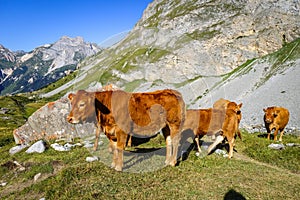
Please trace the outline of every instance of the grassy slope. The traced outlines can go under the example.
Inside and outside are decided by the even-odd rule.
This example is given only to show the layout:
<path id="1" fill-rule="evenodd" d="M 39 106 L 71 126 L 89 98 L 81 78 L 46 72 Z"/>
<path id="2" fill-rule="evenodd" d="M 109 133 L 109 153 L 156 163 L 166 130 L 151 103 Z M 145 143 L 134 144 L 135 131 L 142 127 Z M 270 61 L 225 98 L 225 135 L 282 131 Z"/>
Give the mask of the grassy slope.
<path id="1" fill-rule="evenodd" d="M 300 158 L 299 147 L 290 147 L 280 151 L 270 150 L 267 146 L 272 142 L 253 134 L 243 133 L 243 141 L 237 140 L 235 156 L 232 160 L 213 154 L 203 158 L 196 157 L 193 150 L 188 158 L 176 167 L 167 167 L 153 172 L 141 173 L 120 173 L 113 170 L 101 162 L 87 163 L 84 158 L 90 155 L 89 151 L 84 148 L 76 148 L 69 152 L 56 152 L 50 148 L 42 154 L 27 154 L 23 151 L 12 156 L 7 152 L 14 144 L 11 132 L 13 128 L 19 126 L 21 122 L 11 124 L 5 129 L 0 129 L 1 146 L 0 151 L 0 182 L 8 182 L 7 186 L 0 188 L 0 197 L 6 199 L 36 199 L 44 197 L 48 199 L 164 199 L 223 199 L 227 194 L 231 199 L 241 195 L 248 199 L 297 199 L 300 195 L 300 171 L 299 162 Z M 12 122 L 14 115 L 18 120 L 27 118 L 26 110 L 30 104 L 30 112 L 34 106 L 39 107 L 39 103 L 35 105 L 31 101 L 23 99 L 24 105 L 20 107 L 19 103 L 11 102 L 6 99 L 6 105 L 16 108 L 16 113 L 11 115 Z M 10 169 L 10 165 L 13 161 L 17 161 L 27 168 L 24 172 L 16 169 Z M 299 142 L 299 138 L 292 136 L 284 136 L 284 142 Z M 38 173 L 42 173 L 41 177 L 34 183 L 33 178 Z M 157 140 L 153 139 L 152 145 L 156 145 Z"/>

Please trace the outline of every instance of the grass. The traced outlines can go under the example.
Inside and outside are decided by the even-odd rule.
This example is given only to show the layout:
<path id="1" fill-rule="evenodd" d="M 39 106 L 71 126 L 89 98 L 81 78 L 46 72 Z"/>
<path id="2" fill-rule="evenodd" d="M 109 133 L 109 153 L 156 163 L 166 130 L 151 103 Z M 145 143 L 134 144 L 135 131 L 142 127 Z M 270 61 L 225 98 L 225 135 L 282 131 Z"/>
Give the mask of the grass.
<path id="1" fill-rule="evenodd" d="M 197 157 L 195 151 L 191 151 L 187 159 L 181 162 L 175 167 L 163 167 L 154 171 L 140 173 L 116 172 L 103 162 L 86 163 L 85 158 L 91 155 L 86 148 L 78 147 L 68 152 L 57 152 L 49 147 L 44 153 L 27 154 L 24 150 L 14 155 L 9 155 L 8 150 L 14 146 L 11 132 L 13 127 L 6 129 L 0 129 L 0 140 L 2 144 L 0 151 L 0 182 L 7 182 L 7 186 L 0 187 L 0 198 L 5 199 L 38 199 L 44 197 L 48 199 L 200 199 L 234 199 L 241 197 L 248 199 L 297 199 L 300 195 L 300 188 L 299 147 L 288 147 L 283 150 L 271 150 L 267 146 L 273 142 L 261 137 L 262 133 L 249 134 L 243 130 L 243 141 L 237 139 L 233 160 L 229 160 L 217 154 L 212 154 L 203 158 Z M 153 138 L 147 143 L 139 145 L 137 149 L 145 149 L 153 147 L 164 148 L 164 139 L 160 135 Z M 9 168 L 9 163 L 16 161 L 26 167 L 25 172 Z M 299 138 L 291 135 L 284 135 L 284 143 L 299 143 Z M 35 182 L 34 176 L 39 173 L 43 175 Z M 136 148 L 131 147 L 126 150 L 134 151 Z M 241 154 L 248 159 L 240 159 Z"/>

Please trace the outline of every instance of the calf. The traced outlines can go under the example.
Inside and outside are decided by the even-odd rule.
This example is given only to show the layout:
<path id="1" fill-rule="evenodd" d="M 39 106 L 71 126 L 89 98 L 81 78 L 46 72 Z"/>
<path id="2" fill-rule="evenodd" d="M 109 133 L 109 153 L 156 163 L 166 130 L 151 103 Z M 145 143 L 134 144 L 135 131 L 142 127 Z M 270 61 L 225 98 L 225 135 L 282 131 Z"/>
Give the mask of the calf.
<path id="1" fill-rule="evenodd" d="M 238 129 L 238 115 L 235 110 L 231 109 L 227 109 L 226 112 L 224 122 L 223 122 L 221 131 L 217 134 L 219 134 L 216 138 L 214 142 L 209 146 L 208 150 L 208 154 L 220 143 L 225 139 L 228 141 L 229 145 L 229 153 L 228 158 L 230 159 L 233 155 L 233 150 L 235 138 L 236 133 L 237 135 Z"/>
<path id="2" fill-rule="evenodd" d="M 264 115 L 264 120 L 265 126 L 267 130 L 268 135 L 267 138 L 270 139 L 270 134 L 273 129 L 275 129 L 274 134 L 274 140 L 276 141 L 277 139 L 277 135 L 279 130 L 280 132 L 280 136 L 279 141 L 282 141 L 282 137 L 284 132 L 284 129 L 288 123 L 289 119 L 289 112 L 286 108 L 280 107 L 269 107 L 263 110 L 265 114 Z"/>
<path id="3" fill-rule="evenodd" d="M 193 109 L 187 110 L 186 114 L 186 118 L 184 123 L 183 130 L 188 130 L 188 129 L 192 130 L 195 136 L 195 141 L 197 145 L 198 152 L 200 153 L 201 151 L 199 140 L 205 135 L 212 136 L 214 135 L 222 129 L 222 125 L 224 121 L 225 117 L 225 113 L 223 110 L 208 108 L 210 109 Z"/>
<path id="4" fill-rule="evenodd" d="M 224 110 L 228 109 L 232 109 L 237 113 L 238 123 L 238 127 L 239 125 L 239 124 L 242 118 L 242 113 L 241 111 L 242 103 L 238 104 L 234 102 L 221 98 L 220 99 L 216 101 L 213 105 L 213 108 L 218 109 Z M 237 134 L 240 139 L 242 140 L 242 138 L 239 128 Z"/>
<path id="5" fill-rule="evenodd" d="M 122 171 L 123 165 L 123 153 L 128 135 L 140 137 L 151 137 L 161 129 L 166 140 L 166 165 L 176 166 L 177 160 L 177 155 L 182 126 L 185 118 L 185 104 L 180 93 L 174 90 L 165 89 L 153 92 L 141 93 L 128 93 L 120 90 L 114 91 L 88 92 L 81 90 L 74 94 L 70 93 L 68 97 L 72 106 L 71 112 L 67 118 L 68 122 L 73 123 L 78 123 L 90 118 L 96 119 L 97 123 L 96 139 L 94 147 L 96 151 L 101 128 L 109 139 L 113 154 L 113 158 L 112 167 L 118 171 Z"/>

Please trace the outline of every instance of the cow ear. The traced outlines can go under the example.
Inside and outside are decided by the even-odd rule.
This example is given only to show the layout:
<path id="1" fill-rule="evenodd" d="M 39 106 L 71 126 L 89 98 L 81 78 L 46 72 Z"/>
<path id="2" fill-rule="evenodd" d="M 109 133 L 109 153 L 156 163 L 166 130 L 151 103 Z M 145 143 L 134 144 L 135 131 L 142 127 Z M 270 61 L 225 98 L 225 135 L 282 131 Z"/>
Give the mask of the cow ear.
<path id="1" fill-rule="evenodd" d="M 266 112 L 267 111 L 264 107 L 263 111 Z"/>
<path id="2" fill-rule="evenodd" d="M 72 100 L 75 95 L 76 94 L 71 93 L 68 95 L 68 99 L 72 101 Z"/>
<path id="3" fill-rule="evenodd" d="M 243 103 L 241 103 L 237 106 L 240 108 L 242 107 Z"/>

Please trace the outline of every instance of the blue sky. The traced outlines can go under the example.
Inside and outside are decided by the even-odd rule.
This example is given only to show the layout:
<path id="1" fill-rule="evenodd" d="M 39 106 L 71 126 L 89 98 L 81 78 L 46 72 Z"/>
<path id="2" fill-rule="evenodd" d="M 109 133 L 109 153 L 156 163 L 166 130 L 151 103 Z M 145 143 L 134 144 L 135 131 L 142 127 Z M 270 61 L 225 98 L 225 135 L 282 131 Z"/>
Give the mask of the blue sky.
<path id="1" fill-rule="evenodd" d="M 153 0 L 0 0 L 0 17 L 1 21 L 0 38 L 0 44 L 9 49 L 14 51 L 19 50 L 30 51 L 39 46 L 46 44 L 53 43 L 63 36 L 75 37 L 79 36 L 83 37 L 85 41 L 99 44 L 111 37 L 122 32 L 131 30 L 141 17 L 147 6 Z"/>

